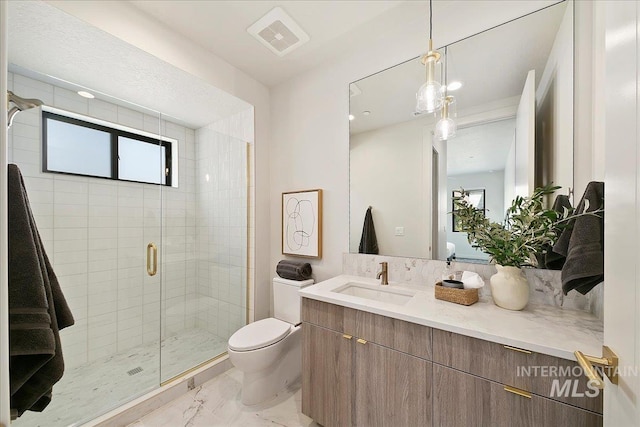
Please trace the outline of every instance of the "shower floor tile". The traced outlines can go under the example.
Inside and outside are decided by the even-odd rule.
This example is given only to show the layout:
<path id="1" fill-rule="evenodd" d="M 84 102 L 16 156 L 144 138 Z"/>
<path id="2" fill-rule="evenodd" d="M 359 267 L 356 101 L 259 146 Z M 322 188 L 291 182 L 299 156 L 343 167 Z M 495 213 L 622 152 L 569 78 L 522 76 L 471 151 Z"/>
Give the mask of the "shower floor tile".
<path id="1" fill-rule="evenodd" d="M 157 427 L 161 426 L 182 427 L 225 427 L 229 426 L 256 427 L 278 426 L 285 427 L 320 427 L 313 420 L 301 413 L 301 395 L 300 384 L 293 385 L 289 390 L 285 390 L 269 401 L 259 405 L 245 406 L 241 403 L 241 395 L 242 373 L 234 368 L 207 382 L 173 401 L 161 407 L 127 427 Z"/>
<path id="2" fill-rule="evenodd" d="M 156 341 L 127 351 L 66 370 L 62 379 L 54 386 L 52 403 L 41 413 L 28 411 L 11 425 L 19 427 L 58 427 L 79 425 L 158 387 L 160 382 L 171 378 L 190 368 L 226 351 L 227 341 L 205 330 L 193 329 L 165 339 L 162 343 L 161 356 L 158 351 L 160 343 Z M 159 372 L 162 365 L 162 378 Z"/>

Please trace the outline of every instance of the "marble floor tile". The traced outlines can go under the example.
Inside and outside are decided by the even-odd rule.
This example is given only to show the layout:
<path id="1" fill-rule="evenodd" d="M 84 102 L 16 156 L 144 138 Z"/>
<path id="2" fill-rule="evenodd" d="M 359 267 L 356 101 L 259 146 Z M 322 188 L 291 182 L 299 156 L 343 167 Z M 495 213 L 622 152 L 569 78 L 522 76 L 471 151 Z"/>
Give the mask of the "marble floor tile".
<path id="1" fill-rule="evenodd" d="M 280 393 L 271 400 L 260 405 L 244 406 L 240 399 L 242 376 L 241 372 L 234 368 L 196 388 L 190 392 L 129 425 L 129 427 L 159 427 L 163 426 L 180 427 L 211 427 L 234 426 L 250 427 L 269 426 L 298 427 L 319 427 L 315 422 L 301 413 L 301 395 L 300 384 L 293 385 L 293 387 Z"/>
<path id="2" fill-rule="evenodd" d="M 27 411 L 11 425 L 18 427 L 59 427 L 80 425 L 160 386 L 160 383 L 226 351 L 227 341 L 205 330 L 193 329 L 165 339 L 161 343 L 156 341 L 67 370 L 59 383 L 54 386 L 52 403 L 41 413 Z M 133 370 L 138 373 L 129 374 Z"/>

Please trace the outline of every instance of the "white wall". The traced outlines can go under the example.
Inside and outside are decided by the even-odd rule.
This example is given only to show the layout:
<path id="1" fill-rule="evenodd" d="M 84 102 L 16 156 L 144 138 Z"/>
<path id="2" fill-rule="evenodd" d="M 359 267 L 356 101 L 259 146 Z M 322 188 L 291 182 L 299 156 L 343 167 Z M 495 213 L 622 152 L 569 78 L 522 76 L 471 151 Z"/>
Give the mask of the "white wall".
<path id="1" fill-rule="evenodd" d="M 368 206 L 372 206 L 372 212 L 380 254 L 402 256 L 429 257 L 429 236 L 431 225 L 431 215 L 428 195 L 430 188 L 425 188 L 424 183 L 425 174 L 430 183 L 431 171 L 431 164 L 425 169 L 424 159 L 425 153 L 423 141 L 424 135 L 430 140 L 430 128 L 425 127 L 424 120 L 414 120 L 358 134 L 352 136 L 350 146 L 350 252 L 358 252 L 364 218 Z M 404 236 L 395 236 L 395 227 L 404 227 Z M 431 149 L 430 143 L 426 148 Z"/>
<path id="2" fill-rule="evenodd" d="M 370 48 L 308 72 L 273 88 L 271 95 L 272 124 L 271 171 L 271 230 L 276 236 L 280 231 L 280 194 L 285 191 L 309 188 L 322 188 L 324 192 L 324 239 L 322 260 L 312 260 L 316 280 L 324 280 L 342 271 L 342 255 L 349 247 L 349 127 L 347 118 L 349 113 L 348 86 L 351 82 L 424 53 L 427 42 L 426 36 L 427 23 L 420 4 L 409 2 L 403 30 L 396 33 L 380 31 L 380 38 L 370 40 Z M 434 39 L 436 45 L 444 45 L 551 4 L 543 1 L 434 2 Z M 271 245 L 271 264 L 275 265 L 282 256 L 279 239 L 273 239 Z"/>
<path id="3" fill-rule="evenodd" d="M 254 106 L 255 116 L 255 139 L 246 142 L 255 142 L 255 162 L 253 166 L 255 175 L 255 193 L 254 202 L 250 207 L 250 223 L 255 221 L 255 244 L 251 250 L 256 256 L 250 260 L 249 280 L 255 279 L 255 295 L 251 295 L 254 305 L 249 317 L 259 319 L 269 316 L 269 301 L 271 282 L 275 267 L 267 255 L 271 246 L 271 235 L 270 210 L 271 199 L 269 170 L 271 129 L 269 89 L 265 86 L 209 51 L 181 36 L 126 2 L 100 1 L 82 2 L 54 1 L 47 2 L 74 16 L 83 20 L 205 81 L 210 84 L 248 102 Z M 275 232 L 275 238 L 279 240 L 279 232 Z"/>
<path id="4" fill-rule="evenodd" d="M 489 172 L 457 175 L 448 177 L 447 205 L 452 209 L 452 192 L 461 188 L 468 190 L 485 189 L 485 199 L 486 217 L 495 222 L 501 223 L 504 218 L 505 209 L 504 202 L 504 171 L 496 171 L 492 173 Z M 450 214 L 448 217 L 447 241 L 456 244 L 456 258 L 466 258 L 488 260 L 489 256 L 481 251 L 472 247 L 468 242 L 467 233 L 452 231 L 451 223 L 452 219 Z"/>

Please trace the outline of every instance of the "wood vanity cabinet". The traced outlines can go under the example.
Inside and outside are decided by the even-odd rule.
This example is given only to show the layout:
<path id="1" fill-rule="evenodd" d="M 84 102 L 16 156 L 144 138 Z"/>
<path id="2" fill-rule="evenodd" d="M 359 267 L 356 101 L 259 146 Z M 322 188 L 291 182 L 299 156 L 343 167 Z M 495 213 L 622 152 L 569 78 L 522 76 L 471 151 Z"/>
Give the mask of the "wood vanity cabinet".
<path id="1" fill-rule="evenodd" d="M 342 426 L 410 426 L 466 427 L 471 426 L 593 427 L 602 426 L 602 397 L 570 397 L 574 386 L 560 397 L 551 393 L 552 381 L 557 378 L 562 386 L 566 380 L 577 383 L 577 391 L 587 391 L 583 375 L 562 377 L 537 374 L 525 375 L 519 369 L 538 367 L 574 368 L 575 362 L 516 348 L 324 302 L 303 298 L 302 309 L 303 351 L 302 412 L 325 427 Z"/>
<path id="2" fill-rule="evenodd" d="M 305 298 L 303 302 L 303 339 L 302 412 L 325 427 L 340 426 L 431 426 L 432 405 L 431 400 L 431 361 L 382 344 L 395 344 L 399 347 L 420 354 L 430 354 L 430 328 Z M 420 342 L 429 347 L 420 349 Z M 367 333 L 356 335 L 355 330 Z M 413 336 L 415 340 L 407 339 Z"/>

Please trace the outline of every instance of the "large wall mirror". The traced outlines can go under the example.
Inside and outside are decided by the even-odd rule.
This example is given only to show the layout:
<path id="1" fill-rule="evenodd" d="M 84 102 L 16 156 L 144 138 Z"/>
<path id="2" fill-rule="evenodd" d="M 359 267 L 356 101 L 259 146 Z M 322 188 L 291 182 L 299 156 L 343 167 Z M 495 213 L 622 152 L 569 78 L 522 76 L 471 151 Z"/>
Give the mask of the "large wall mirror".
<path id="1" fill-rule="evenodd" d="M 489 256 L 469 245 L 466 233 L 454 231 L 452 225 L 452 193 L 459 189 L 476 190 L 486 215 L 499 223 L 515 195 L 529 195 L 535 187 L 553 182 L 561 187 L 558 193 L 568 194 L 573 187 L 574 55 L 573 2 L 564 1 L 441 48 L 449 93 L 455 97 L 457 134 L 446 141 L 438 141 L 432 134 L 438 117 L 434 114 L 416 114 L 416 91 L 425 80 L 425 70 L 418 57 L 350 84 L 350 253 L 367 252 L 361 243 L 366 212 L 371 209 L 380 255 L 399 256 L 486 263 Z"/>

